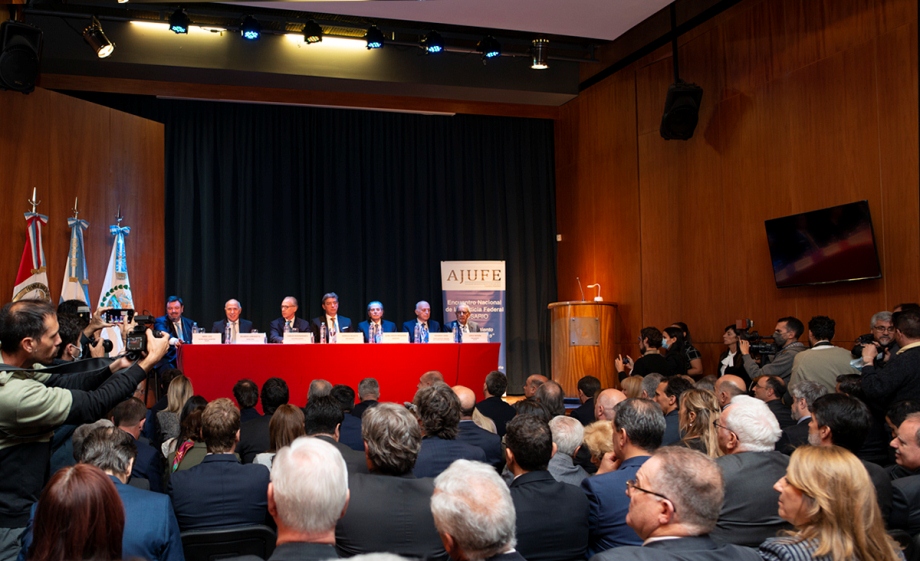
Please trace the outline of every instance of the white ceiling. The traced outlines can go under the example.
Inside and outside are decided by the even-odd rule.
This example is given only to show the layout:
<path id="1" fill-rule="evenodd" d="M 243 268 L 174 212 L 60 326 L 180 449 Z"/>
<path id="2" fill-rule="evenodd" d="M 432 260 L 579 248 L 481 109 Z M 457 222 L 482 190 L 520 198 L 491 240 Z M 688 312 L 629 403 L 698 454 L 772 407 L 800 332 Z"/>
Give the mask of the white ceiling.
<path id="1" fill-rule="evenodd" d="M 408 1 L 278 2 L 240 3 L 254 6 L 284 10 L 298 10 L 334 14 L 469 26 L 500 30 L 510 30 L 606 40 L 613 40 L 648 17 L 670 4 L 672 0 L 409 0 Z"/>

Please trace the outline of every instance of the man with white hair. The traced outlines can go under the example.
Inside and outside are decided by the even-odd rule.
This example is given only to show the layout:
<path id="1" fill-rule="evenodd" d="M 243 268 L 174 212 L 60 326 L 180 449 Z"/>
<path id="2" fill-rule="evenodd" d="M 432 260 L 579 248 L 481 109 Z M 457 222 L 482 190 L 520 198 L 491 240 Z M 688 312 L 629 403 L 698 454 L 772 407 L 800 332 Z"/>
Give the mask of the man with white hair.
<path id="1" fill-rule="evenodd" d="M 574 485 L 579 485 L 589 475 L 582 467 L 574 464 L 574 457 L 583 440 L 584 432 L 584 427 L 578 419 L 561 415 L 553 418 L 549 424 L 551 430 L 553 443 L 556 448 L 556 452 L 550 460 L 547 469 L 557 481 Z"/>
<path id="2" fill-rule="evenodd" d="M 435 479 L 435 488 L 431 501 L 431 509 L 435 525 L 447 552 L 454 561 L 524 561 L 523 557 L 514 549 L 516 516 L 514 507 L 508 487 L 494 469 L 482 463 L 458 459 Z"/>
<path id="3" fill-rule="evenodd" d="M 779 494 L 772 486 L 785 475 L 789 457 L 773 449 L 781 434 L 778 420 L 762 400 L 742 395 L 734 398 L 716 423 L 719 446 L 724 455 L 716 460 L 723 472 L 725 491 L 725 501 L 712 536 L 716 540 L 755 548 L 767 538 L 775 536 L 778 531 L 790 528 L 789 524 L 779 517 L 777 509 Z"/>

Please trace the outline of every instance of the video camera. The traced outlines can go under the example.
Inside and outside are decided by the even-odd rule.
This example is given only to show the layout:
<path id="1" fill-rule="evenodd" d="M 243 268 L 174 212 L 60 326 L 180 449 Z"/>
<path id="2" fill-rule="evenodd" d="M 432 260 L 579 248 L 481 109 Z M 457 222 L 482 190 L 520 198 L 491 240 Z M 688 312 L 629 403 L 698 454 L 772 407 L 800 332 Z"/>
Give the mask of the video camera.
<path id="1" fill-rule="evenodd" d="M 134 315 L 135 327 L 127 334 L 126 341 L 126 357 L 134 362 L 138 360 L 147 352 L 147 336 L 146 332 L 148 328 L 152 329 L 156 319 L 150 315 Z M 163 333 L 157 330 L 153 330 L 153 335 L 158 338 L 163 337 Z"/>
<path id="2" fill-rule="evenodd" d="M 750 351 L 752 354 L 767 355 L 775 355 L 779 350 L 772 340 L 772 338 L 766 339 L 755 330 L 752 330 L 754 323 L 751 319 L 740 319 L 736 321 L 735 328 L 739 338 L 750 342 Z"/>

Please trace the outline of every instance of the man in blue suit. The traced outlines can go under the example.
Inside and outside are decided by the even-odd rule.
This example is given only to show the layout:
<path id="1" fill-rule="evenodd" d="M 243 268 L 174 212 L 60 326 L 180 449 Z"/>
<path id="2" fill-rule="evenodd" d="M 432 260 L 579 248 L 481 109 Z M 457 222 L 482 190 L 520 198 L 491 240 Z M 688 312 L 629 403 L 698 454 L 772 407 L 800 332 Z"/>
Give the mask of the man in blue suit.
<path id="1" fill-rule="evenodd" d="M 131 397 L 114 407 L 112 411 L 112 421 L 115 426 L 133 437 L 136 443 L 136 454 L 131 473 L 132 477 L 146 479 L 149 483 L 149 490 L 157 492 L 163 492 L 162 483 L 164 466 L 165 462 L 161 452 L 140 436 L 146 421 L 147 410 L 142 401 L 136 397 Z"/>
<path id="2" fill-rule="evenodd" d="M 281 311 L 282 317 L 276 319 L 271 322 L 269 332 L 269 341 L 272 343 L 283 343 L 284 332 L 306 332 L 310 331 L 310 326 L 309 322 L 301 318 L 297 318 L 298 303 L 297 299 L 291 296 L 286 296 L 281 303 Z"/>
<path id="3" fill-rule="evenodd" d="M 461 416 L 456 439 L 481 448 L 486 455 L 487 462 L 500 471 L 504 466 L 504 458 L 502 453 L 501 438 L 496 434 L 481 428 L 474 423 L 472 415 L 475 409 L 475 393 L 469 388 L 460 385 L 452 387 L 452 391 L 456 394 L 460 402 Z"/>
<path id="4" fill-rule="evenodd" d="M 420 325 L 424 334 L 423 341 L 427 342 L 427 334 L 431 332 L 440 332 L 442 326 L 436 321 L 430 319 L 431 313 L 431 308 L 429 303 L 425 301 L 421 301 L 417 303 L 415 310 L 416 319 L 403 324 L 402 331 L 409 333 L 410 342 L 415 344 L 415 330 L 417 325 Z"/>
<path id="5" fill-rule="evenodd" d="M 419 389 L 414 398 L 413 402 L 416 407 L 423 436 L 422 442 L 413 471 L 417 478 L 435 477 L 447 468 L 455 459 L 466 459 L 487 463 L 485 452 L 480 448 L 457 439 L 461 414 L 460 409 L 460 401 L 448 385 L 442 382 L 437 382 L 430 386 Z"/>
<path id="6" fill-rule="evenodd" d="M 336 293 L 331 292 L 324 295 L 322 301 L 322 306 L 324 314 L 311 320 L 311 326 L 314 336 L 314 342 L 318 343 L 323 342 L 329 342 L 334 333 L 343 332 L 353 332 L 354 329 L 349 318 L 338 315 L 339 301 Z M 321 328 L 324 324 L 326 327 L 325 341 L 320 341 L 321 334 Z"/>
<path id="7" fill-rule="evenodd" d="M 375 334 L 390 333 L 396 332 L 396 323 L 383 319 L 384 311 L 383 304 L 378 301 L 371 301 L 367 307 L 367 315 L 369 320 L 363 321 L 358 324 L 358 329 L 363 332 L 365 343 L 370 342 L 379 342 L 377 341 L 371 341 L 371 329 L 373 328 Z"/>
<path id="8" fill-rule="evenodd" d="M 228 323 L 230 328 L 230 334 L 232 343 L 236 341 L 236 336 L 240 333 L 248 333 L 252 331 L 253 325 L 250 320 L 240 319 L 241 309 L 241 305 L 238 300 L 232 299 L 226 302 L 225 309 L 226 319 L 218 321 L 213 324 L 211 333 L 222 333 L 222 342 L 226 342 L 227 331 Z"/>
<path id="9" fill-rule="evenodd" d="M 162 363 L 174 368 L 176 367 L 176 348 L 182 344 L 191 342 L 195 322 L 188 318 L 184 317 L 184 305 L 182 299 L 177 296 L 171 296 L 167 299 L 166 310 L 166 315 L 155 318 L 155 329 L 168 334 L 169 338 L 173 338 L 177 339 L 177 345 L 170 347 Z"/>

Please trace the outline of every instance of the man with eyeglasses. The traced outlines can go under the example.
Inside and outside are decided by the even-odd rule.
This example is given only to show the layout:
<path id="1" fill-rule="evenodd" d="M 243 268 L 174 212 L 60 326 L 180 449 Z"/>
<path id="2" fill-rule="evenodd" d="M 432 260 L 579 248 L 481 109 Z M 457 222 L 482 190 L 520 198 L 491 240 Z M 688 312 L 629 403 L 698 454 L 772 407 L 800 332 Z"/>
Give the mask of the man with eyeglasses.
<path id="1" fill-rule="evenodd" d="M 874 345 L 868 345 L 864 348 L 862 357 L 864 365 L 860 382 L 861 387 L 868 400 L 868 404 L 874 415 L 883 415 L 895 401 L 920 399 L 920 310 L 908 309 L 903 311 L 893 314 L 893 322 L 896 329 L 894 337 L 900 349 L 884 369 L 877 369 L 874 364 L 878 351 Z"/>
<path id="2" fill-rule="evenodd" d="M 626 521 L 642 541 L 641 546 L 628 546 L 611 549 L 590 557 L 591 561 L 652 560 L 714 561 L 718 560 L 757 561 L 761 559 L 756 550 L 716 542 L 708 535 L 714 528 L 724 496 L 722 476 L 718 467 L 712 459 L 696 451 L 680 447 L 663 447 L 647 460 L 625 487 L 625 494 L 630 499 Z"/>
<path id="3" fill-rule="evenodd" d="M 796 355 L 806 348 L 799 340 L 804 331 L 804 326 L 799 319 L 790 316 L 778 319 L 773 336 L 774 342 L 779 350 L 770 363 L 765 365 L 759 365 L 750 354 L 750 342 L 741 338 L 738 343 L 745 369 L 751 379 L 764 375 L 773 375 L 778 376 L 788 383 L 792 370 L 793 362 Z"/>
<path id="4" fill-rule="evenodd" d="M 791 378 L 792 383 L 808 380 L 817 382 L 827 388 L 829 392 L 835 392 L 837 376 L 845 374 L 860 374 L 850 363 L 852 356 L 845 349 L 832 345 L 831 340 L 835 333 L 835 321 L 827 316 L 813 316 L 808 324 L 808 337 L 811 348 L 796 355 L 793 362 Z"/>
<path id="5" fill-rule="evenodd" d="M 894 337 L 895 329 L 892 320 L 892 312 L 886 311 L 880 311 L 873 315 L 870 321 L 870 333 L 862 335 L 858 338 L 851 352 L 852 358 L 861 358 L 865 345 L 875 345 L 878 351 L 873 365 L 877 368 L 884 368 L 892 356 L 896 354 L 900 348 Z"/>
<path id="6" fill-rule="evenodd" d="M 269 332 L 269 340 L 273 343 L 283 343 L 285 333 L 292 332 L 307 332 L 311 329 L 308 321 L 301 318 L 296 317 L 299 305 L 297 299 L 292 296 L 287 296 L 282 300 L 281 307 L 281 317 L 276 319 L 271 322 Z"/>

